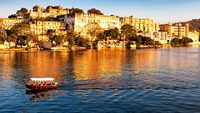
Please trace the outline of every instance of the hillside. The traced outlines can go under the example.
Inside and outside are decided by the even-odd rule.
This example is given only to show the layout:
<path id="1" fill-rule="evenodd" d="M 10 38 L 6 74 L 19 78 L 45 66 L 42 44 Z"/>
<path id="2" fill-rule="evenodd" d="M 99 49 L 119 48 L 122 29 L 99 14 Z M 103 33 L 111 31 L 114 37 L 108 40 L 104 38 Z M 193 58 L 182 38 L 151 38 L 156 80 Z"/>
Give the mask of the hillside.
<path id="1" fill-rule="evenodd" d="M 195 30 L 200 32 L 200 19 L 193 19 L 191 20 L 186 22 L 182 22 L 180 23 L 184 24 L 188 23 L 190 26 L 190 30 Z"/>

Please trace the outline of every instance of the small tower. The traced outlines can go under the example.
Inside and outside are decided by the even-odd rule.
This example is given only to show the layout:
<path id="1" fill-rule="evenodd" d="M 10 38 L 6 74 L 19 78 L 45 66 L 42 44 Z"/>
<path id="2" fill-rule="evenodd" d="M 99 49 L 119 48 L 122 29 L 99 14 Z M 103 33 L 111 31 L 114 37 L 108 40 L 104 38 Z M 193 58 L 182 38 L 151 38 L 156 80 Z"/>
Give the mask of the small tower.
<path id="1" fill-rule="evenodd" d="M 185 36 L 188 37 L 189 30 L 189 26 L 188 22 L 185 26 Z"/>

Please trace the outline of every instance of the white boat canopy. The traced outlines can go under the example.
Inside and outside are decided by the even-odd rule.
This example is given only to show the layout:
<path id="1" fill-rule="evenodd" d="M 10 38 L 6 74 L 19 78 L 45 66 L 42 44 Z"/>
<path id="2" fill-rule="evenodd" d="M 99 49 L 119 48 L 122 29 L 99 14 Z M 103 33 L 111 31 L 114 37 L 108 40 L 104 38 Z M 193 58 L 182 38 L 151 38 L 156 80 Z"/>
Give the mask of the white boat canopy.
<path id="1" fill-rule="evenodd" d="M 31 81 L 54 81 L 54 78 L 31 78 Z"/>

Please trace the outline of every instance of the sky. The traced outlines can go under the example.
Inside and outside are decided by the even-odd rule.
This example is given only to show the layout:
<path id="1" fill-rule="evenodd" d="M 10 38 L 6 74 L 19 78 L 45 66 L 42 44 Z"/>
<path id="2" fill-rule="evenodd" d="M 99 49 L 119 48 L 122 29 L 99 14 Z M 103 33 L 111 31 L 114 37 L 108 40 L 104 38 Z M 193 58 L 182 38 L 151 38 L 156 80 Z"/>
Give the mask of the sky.
<path id="1" fill-rule="evenodd" d="M 153 19 L 157 22 L 161 23 L 178 22 L 185 21 L 197 18 L 200 18 L 200 0 L 0 0 L 0 16 L 1 18 L 6 17 L 11 14 L 17 13 L 16 12 L 16 11 L 23 7 L 24 7 L 30 10 L 35 5 L 39 5 L 46 8 L 46 6 L 51 5 L 60 5 L 64 8 L 68 8 L 77 7 L 83 9 L 86 13 L 88 9 L 92 8 L 96 8 L 100 10 L 106 15 L 116 15 L 121 17 L 122 16 L 132 16 L 140 18 L 149 18 Z"/>

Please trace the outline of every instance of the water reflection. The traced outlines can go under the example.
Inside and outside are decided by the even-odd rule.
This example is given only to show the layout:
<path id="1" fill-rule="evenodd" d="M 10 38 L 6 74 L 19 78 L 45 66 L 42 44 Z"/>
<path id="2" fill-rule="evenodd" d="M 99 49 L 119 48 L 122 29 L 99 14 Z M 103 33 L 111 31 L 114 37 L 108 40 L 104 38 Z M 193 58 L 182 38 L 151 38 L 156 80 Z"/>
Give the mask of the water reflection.
<path id="1" fill-rule="evenodd" d="M 12 63 L 16 60 L 13 58 L 15 58 L 14 54 L 0 54 L 0 63 L 1 61 L 0 75 L 2 76 L 4 77 L 2 77 L 4 81 L 10 81 L 12 78 L 12 74 L 14 70 L 13 71 Z"/>
<path id="2" fill-rule="evenodd" d="M 1 81 L 19 81 L 18 87 L 23 86 L 26 81 L 31 77 L 52 77 L 56 79 L 59 83 L 64 84 L 64 87 L 92 87 L 97 88 L 106 86 L 114 86 L 119 87 L 115 84 L 123 85 L 127 82 L 129 82 L 130 86 L 142 85 L 142 87 L 150 85 L 162 84 L 169 85 L 171 81 L 185 81 L 189 81 L 194 80 L 196 75 L 186 76 L 190 73 L 197 73 L 195 69 L 199 66 L 199 62 L 195 62 L 200 59 L 199 50 L 198 48 L 165 48 L 161 49 L 152 49 L 130 50 L 114 50 L 110 49 L 100 50 L 92 50 L 73 52 L 69 52 L 65 51 L 61 52 L 54 52 L 48 51 L 29 53 L 2 54 L 0 55 L 1 69 L 0 67 L 1 75 Z M 137 85 L 133 81 L 144 81 L 142 82 L 137 82 Z M 185 72 L 187 69 L 187 75 Z"/>
<path id="3" fill-rule="evenodd" d="M 73 112 L 120 112 L 142 112 L 147 112 L 151 111 L 156 112 L 163 112 L 167 111 L 172 112 L 176 111 L 197 112 L 199 111 L 200 94 L 200 79 L 199 75 L 200 71 L 200 47 L 195 48 L 172 48 L 152 49 L 130 50 L 114 50 L 108 49 L 96 51 L 97 50 L 92 50 L 73 52 L 66 52 L 68 51 L 58 52 L 45 51 L 29 53 L 0 54 L 0 112 L 12 112 L 16 111 L 23 112 L 32 112 L 33 109 L 36 112 L 66 112 L 64 111 Z M 31 77 L 53 77 L 60 85 L 59 89 L 46 92 L 40 92 L 28 94 L 25 93 L 25 82 Z"/>
<path id="4" fill-rule="evenodd" d="M 125 59 L 124 58 L 126 54 L 125 50 L 121 50 L 117 51 L 115 50 L 111 50 L 107 49 L 109 50 L 99 50 L 101 51 L 90 50 L 86 52 L 80 53 L 78 55 L 74 55 L 74 58 L 73 67 L 76 78 L 74 79 L 79 80 L 88 80 L 97 79 L 101 78 L 106 79 L 112 76 L 119 76 L 119 73 L 121 73 L 122 64 L 123 64 Z"/>

